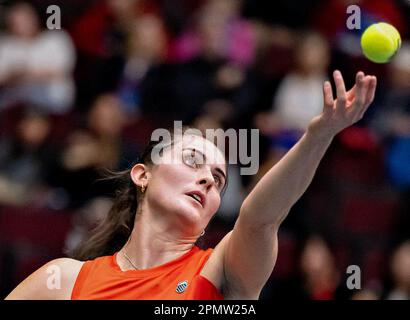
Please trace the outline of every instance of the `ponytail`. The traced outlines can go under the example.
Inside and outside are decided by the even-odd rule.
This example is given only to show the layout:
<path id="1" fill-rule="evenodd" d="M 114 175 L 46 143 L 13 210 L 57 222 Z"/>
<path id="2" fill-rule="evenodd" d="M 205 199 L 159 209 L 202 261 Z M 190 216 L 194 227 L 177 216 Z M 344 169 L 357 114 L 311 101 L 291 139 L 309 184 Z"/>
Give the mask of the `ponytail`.
<path id="1" fill-rule="evenodd" d="M 83 261 L 87 260 L 91 260 L 101 256 L 111 255 L 120 250 L 128 240 L 131 234 L 134 224 L 135 218 L 139 204 L 144 196 L 131 179 L 131 169 L 118 172 L 107 170 L 108 175 L 101 180 L 115 180 L 120 186 L 115 196 L 114 202 L 106 217 L 97 226 L 92 232 L 90 237 L 76 249 L 73 252 L 70 256 L 75 259 Z M 143 153 L 139 162 L 149 166 L 152 165 L 151 153 L 154 146 L 158 144 L 158 141 L 150 141 Z"/>
<path id="2" fill-rule="evenodd" d="M 115 180 L 121 183 L 123 186 L 117 193 L 113 204 L 107 215 L 93 231 L 91 237 L 83 244 L 73 252 L 72 257 L 75 259 L 84 261 L 94 259 L 100 256 L 111 255 L 120 250 L 128 239 L 131 233 L 134 223 L 139 201 L 137 193 L 140 193 L 131 179 L 130 174 L 131 168 L 117 173 L 110 172 L 110 176 L 103 180 Z"/>

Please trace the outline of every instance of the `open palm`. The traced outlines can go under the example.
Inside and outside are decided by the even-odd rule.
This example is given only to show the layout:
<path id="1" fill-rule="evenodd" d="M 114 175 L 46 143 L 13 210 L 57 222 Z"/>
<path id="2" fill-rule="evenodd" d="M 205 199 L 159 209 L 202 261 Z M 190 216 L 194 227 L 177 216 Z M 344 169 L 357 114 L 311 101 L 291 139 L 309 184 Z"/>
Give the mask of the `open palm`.
<path id="1" fill-rule="evenodd" d="M 374 98 L 377 81 L 376 76 L 366 75 L 360 71 L 356 74 L 356 80 L 355 84 L 350 90 L 346 92 L 344 81 L 341 72 L 337 70 L 332 73 L 336 87 L 337 98 L 334 99 L 330 82 L 326 81 L 323 87 L 324 105 L 323 112 L 312 120 L 309 127 L 314 130 L 319 130 L 329 134 L 334 135 L 351 125 L 355 123 L 361 119 Z"/>

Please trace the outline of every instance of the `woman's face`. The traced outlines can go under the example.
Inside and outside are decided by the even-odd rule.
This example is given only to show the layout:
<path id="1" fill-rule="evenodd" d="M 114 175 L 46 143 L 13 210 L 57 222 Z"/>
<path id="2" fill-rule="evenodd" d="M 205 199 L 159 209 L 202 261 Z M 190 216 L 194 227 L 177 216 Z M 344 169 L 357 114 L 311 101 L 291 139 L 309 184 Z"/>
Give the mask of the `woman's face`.
<path id="1" fill-rule="evenodd" d="M 151 174 L 145 196 L 151 212 L 167 215 L 166 223 L 172 228 L 183 225 L 188 235 L 197 235 L 205 228 L 220 206 L 221 192 L 226 182 L 226 163 L 222 152 L 211 142 L 199 136 L 186 135 L 181 139 L 177 140 L 172 147 L 165 148 L 159 164 L 152 167 Z"/>

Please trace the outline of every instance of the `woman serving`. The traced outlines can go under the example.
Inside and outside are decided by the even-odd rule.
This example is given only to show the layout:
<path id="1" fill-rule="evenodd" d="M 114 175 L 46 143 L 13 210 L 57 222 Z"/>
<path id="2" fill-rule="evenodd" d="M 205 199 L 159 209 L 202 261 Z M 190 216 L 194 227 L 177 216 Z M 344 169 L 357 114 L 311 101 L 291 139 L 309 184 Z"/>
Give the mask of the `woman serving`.
<path id="1" fill-rule="evenodd" d="M 361 119 L 374 98 L 376 83 L 376 77 L 357 72 L 355 85 L 347 93 L 341 73 L 336 70 L 333 75 L 336 88 L 337 98 L 333 98 L 331 84 L 326 81 L 323 87 L 324 103 L 323 112 L 312 120 L 306 132 L 294 147 L 274 166 L 266 173 L 242 203 L 238 218 L 232 231 L 227 234 L 214 249 L 201 250 L 195 244 L 220 206 L 222 192 L 226 184 L 227 164 L 221 151 L 211 142 L 197 135 L 179 135 L 162 152 L 159 163 L 152 161 L 151 155 L 156 143 L 149 144 L 138 163 L 122 174 L 125 184 L 124 188 L 118 195 L 106 219 L 77 253 L 76 259 L 62 258 L 51 261 L 36 271 L 15 288 L 6 299 L 258 299 L 261 291 L 273 270 L 278 252 L 278 229 L 293 205 L 308 187 L 322 157 L 337 133 Z M 59 286 L 50 286 L 50 270 L 58 270 Z M 176 159 L 171 158 L 178 146 Z"/>

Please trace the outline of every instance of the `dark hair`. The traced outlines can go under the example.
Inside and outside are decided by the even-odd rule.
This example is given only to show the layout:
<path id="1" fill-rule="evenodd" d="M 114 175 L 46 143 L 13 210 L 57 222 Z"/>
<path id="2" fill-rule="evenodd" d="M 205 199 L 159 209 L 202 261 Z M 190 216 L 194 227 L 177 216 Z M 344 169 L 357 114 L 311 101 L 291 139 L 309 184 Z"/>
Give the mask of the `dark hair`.
<path id="1" fill-rule="evenodd" d="M 114 202 L 106 217 L 97 226 L 92 232 L 90 237 L 71 253 L 71 257 L 75 259 L 84 261 L 94 259 L 101 256 L 111 255 L 120 250 L 128 240 L 131 234 L 134 225 L 135 217 L 137 213 L 138 205 L 144 196 L 133 182 L 130 175 L 131 169 L 115 172 L 107 170 L 108 175 L 102 180 L 111 180 L 115 181 L 120 185 L 115 197 Z M 151 155 L 153 148 L 164 140 L 156 141 L 151 140 L 136 163 L 142 163 L 149 166 L 153 165 Z M 174 145 L 172 137 L 170 143 L 165 145 Z M 227 181 L 222 191 L 226 190 Z M 189 129 L 184 127 L 182 133 Z"/>

